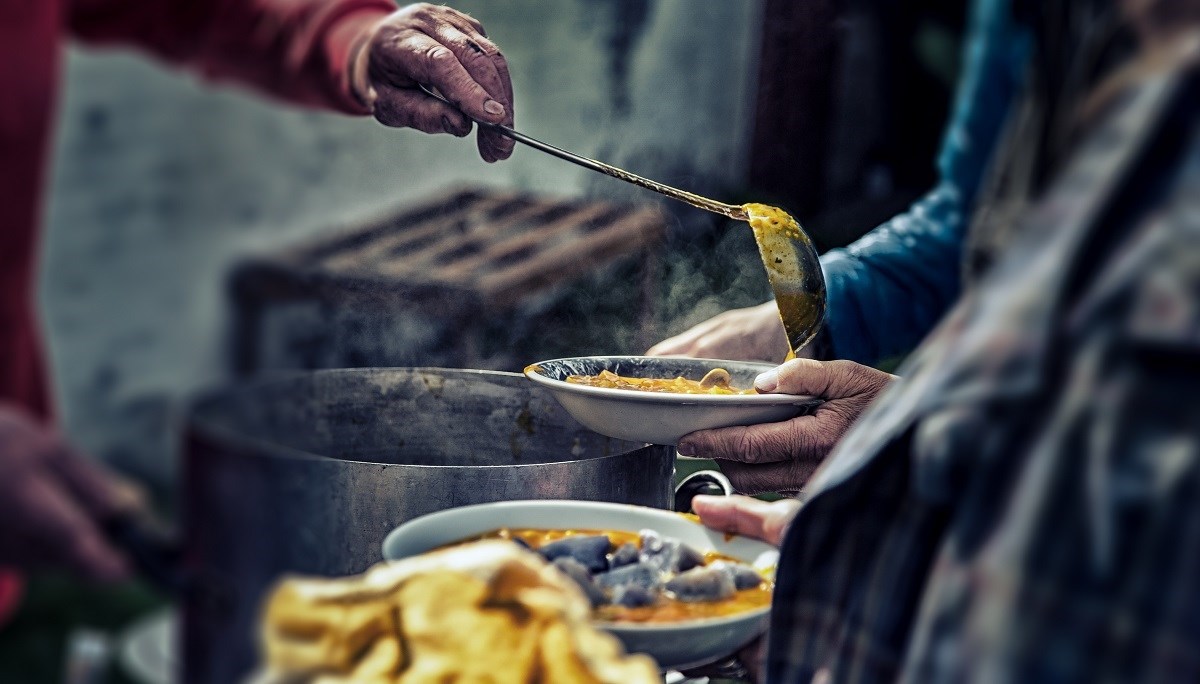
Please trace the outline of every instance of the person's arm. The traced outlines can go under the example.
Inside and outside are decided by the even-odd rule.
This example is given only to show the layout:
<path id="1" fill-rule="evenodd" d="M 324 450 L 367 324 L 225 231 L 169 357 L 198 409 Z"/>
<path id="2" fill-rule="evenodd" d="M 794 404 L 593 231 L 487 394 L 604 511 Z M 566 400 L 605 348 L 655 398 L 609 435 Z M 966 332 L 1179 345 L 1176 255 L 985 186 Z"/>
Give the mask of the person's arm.
<path id="1" fill-rule="evenodd" d="M 368 111 L 355 97 L 350 86 L 349 59 L 354 39 L 369 25 L 397 9 L 391 0 L 173 0 L 169 2 L 138 0 L 73 0 L 68 21 L 74 35 L 90 43 L 103 45 L 122 44 L 138 46 L 169 62 L 198 69 L 214 79 L 232 79 L 293 102 L 360 114 Z"/>
<path id="2" fill-rule="evenodd" d="M 67 21 L 74 35 L 88 42 L 101 45 L 122 44 L 140 47 L 167 61 L 198 70 L 210 78 L 234 80 L 291 102 L 353 114 L 373 114 L 384 124 L 466 136 L 472 124 L 460 111 L 422 93 L 416 84 L 432 85 L 474 119 L 512 124 L 512 89 L 505 60 L 475 19 L 449 8 L 421 3 L 398 9 L 391 0 L 72 0 Z M 480 152 L 487 162 L 509 157 L 513 143 L 493 133 L 480 131 Z"/>
<path id="3" fill-rule="evenodd" d="M 963 243 L 975 196 L 1017 89 L 1030 49 L 1029 35 L 1012 21 L 1010 3 L 1003 0 L 981 0 L 974 8 L 966 51 L 966 64 L 937 163 L 940 183 L 908 211 L 881 225 L 845 249 L 831 250 L 822 257 L 828 292 L 828 315 L 826 321 L 832 357 L 872 364 L 913 349 L 959 295 Z"/>
<path id="4" fill-rule="evenodd" d="M 16 405 L 0 402 L 0 567 L 33 570 L 54 567 L 66 567 L 85 577 L 103 581 L 114 581 L 128 578 L 131 563 L 108 540 L 102 528 L 104 524 L 120 516 L 135 514 L 145 509 L 144 497 L 134 486 L 74 450 L 33 416 Z"/>
<path id="5" fill-rule="evenodd" d="M 937 160 L 940 184 L 907 212 L 878 227 L 845 249 L 833 249 L 821 258 L 827 287 L 827 314 L 820 356 L 873 364 L 913 349 L 959 294 L 963 236 L 978 185 L 1010 105 L 1029 50 L 1028 36 L 1011 22 L 1009 1 L 981 0 L 975 4 L 967 46 L 966 64 L 956 95 L 956 105 Z M 759 306 L 725 312 L 655 345 L 647 354 L 781 361 L 786 349 L 786 340 L 774 301 Z"/>

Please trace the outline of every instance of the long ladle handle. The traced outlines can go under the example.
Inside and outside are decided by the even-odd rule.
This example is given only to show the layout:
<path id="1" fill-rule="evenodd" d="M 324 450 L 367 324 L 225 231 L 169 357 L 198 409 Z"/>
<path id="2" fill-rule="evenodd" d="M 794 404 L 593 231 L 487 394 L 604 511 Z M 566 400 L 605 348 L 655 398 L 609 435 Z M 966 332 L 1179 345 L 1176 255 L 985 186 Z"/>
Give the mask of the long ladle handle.
<path id="1" fill-rule="evenodd" d="M 700 208 L 737 220 L 749 220 L 745 210 L 740 206 L 723 203 L 642 177 L 619 168 L 596 160 L 578 155 L 526 135 L 506 126 L 472 119 L 480 126 L 496 132 L 515 141 L 574 164 L 664 195 Z M 454 107 L 454 105 L 439 94 L 426 87 L 421 87 L 426 93 Z"/>

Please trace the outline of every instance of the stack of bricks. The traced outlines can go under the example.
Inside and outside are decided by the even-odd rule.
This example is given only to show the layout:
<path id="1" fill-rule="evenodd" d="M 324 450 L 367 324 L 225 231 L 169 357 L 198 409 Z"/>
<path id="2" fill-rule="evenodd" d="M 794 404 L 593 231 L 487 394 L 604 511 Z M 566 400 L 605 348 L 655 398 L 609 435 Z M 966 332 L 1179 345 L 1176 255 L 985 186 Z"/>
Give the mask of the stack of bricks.
<path id="1" fill-rule="evenodd" d="M 624 206 L 604 202 L 554 199 L 494 190 L 466 189 L 405 209 L 383 219 L 341 230 L 312 243 L 245 261 L 234 271 L 230 286 L 234 309 L 233 364 L 241 376 L 265 370 L 343 367 L 420 365 L 514 370 L 538 351 L 515 349 L 482 353 L 481 336 L 506 320 L 526 320 L 535 315 L 522 309 L 545 310 L 555 294 L 617 265 L 635 262 L 639 278 L 635 301 L 627 302 L 633 322 L 644 327 L 652 319 L 657 264 L 666 229 L 666 217 L 658 208 Z"/>

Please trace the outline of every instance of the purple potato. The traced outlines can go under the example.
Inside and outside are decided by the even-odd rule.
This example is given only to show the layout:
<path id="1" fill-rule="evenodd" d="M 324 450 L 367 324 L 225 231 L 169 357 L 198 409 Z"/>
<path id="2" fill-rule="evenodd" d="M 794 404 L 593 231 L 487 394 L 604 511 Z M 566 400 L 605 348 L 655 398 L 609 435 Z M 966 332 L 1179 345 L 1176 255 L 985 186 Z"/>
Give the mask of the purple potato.
<path id="1" fill-rule="evenodd" d="M 639 556 L 641 562 L 650 564 L 664 572 L 671 573 L 683 572 L 702 565 L 704 556 L 698 551 L 676 539 L 662 536 L 651 530 L 642 530 L 641 535 L 641 550 Z"/>
<path id="2" fill-rule="evenodd" d="M 552 563 L 557 569 L 575 582 L 584 591 L 594 607 L 607 602 L 607 598 L 604 592 L 596 584 L 585 566 L 572 558 L 564 556 L 555 559 Z"/>
<path id="3" fill-rule="evenodd" d="M 763 582 L 763 576 L 750 566 L 740 563 L 718 561 L 708 567 L 718 568 L 727 573 L 732 579 L 737 590 L 742 590 L 754 588 L 760 586 Z"/>
<path id="4" fill-rule="evenodd" d="M 635 586 L 650 592 L 657 591 L 662 583 L 661 573 L 654 567 L 644 564 L 627 565 L 605 573 L 599 574 L 594 577 L 595 582 L 602 588 L 613 590 L 623 586 Z"/>
<path id="5" fill-rule="evenodd" d="M 641 553 L 647 555 L 656 555 L 662 552 L 664 539 L 660 534 L 653 530 L 644 529 L 639 532 Z"/>
<path id="6" fill-rule="evenodd" d="M 736 591 L 734 581 L 730 574 L 721 568 L 705 567 L 698 567 L 678 575 L 666 583 L 666 589 L 674 594 L 678 600 L 686 602 L 713 602 L 722 600 L 733 596 Z"/>
<path id="7" fill-rule="evenodd" d="M 612 597 L 612 604 L 633 608 L 654 605 L 657 601 L 657 593 L 648 590 L 636 585 L 630 584 L 618 586 L 613 592 Z"/>
<path id="8" fill-rule="evenodd" d="M 537 551 L 550 562 L 562 557 L 570 557 L 580 563 L 592 573 L 605 571 L 608 567 L 607 554 L 611 545 L 609 538 L 605 535 L 589 535 L 585 536 L 571 536 L 542 545 Z"/>
<path id="9" fill-rule="evenodd" d="M 704 555 L 700 552 L 692 547 L 682 542 L 678 542 L 678 555 L 675 564 L 677 572 L 684 572 L 703 565 L 704 561 Z"/>
<path id="10" fill-rule="evenodd" d="M 616 549 L 609 557 L 609 568 L 614 569 L 638 562 L 639 552 L 638 546 L 630 542 L 626 542 Z"/>

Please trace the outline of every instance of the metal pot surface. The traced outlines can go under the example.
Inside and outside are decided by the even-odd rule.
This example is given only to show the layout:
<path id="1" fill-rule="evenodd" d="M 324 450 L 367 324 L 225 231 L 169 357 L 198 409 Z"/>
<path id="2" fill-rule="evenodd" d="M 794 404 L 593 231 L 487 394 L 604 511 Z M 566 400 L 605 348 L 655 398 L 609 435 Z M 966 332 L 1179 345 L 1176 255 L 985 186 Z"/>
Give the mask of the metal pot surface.
<path id="1" fill-rule="evenodd" d="M 672 506 L 673 449 L 612 440 L 584 429 L 564 412 L 550 395 L 516 373 L 418 368 L 317 371 L 262 381 L 210 395 L 196 404 L 187 421 L 185 467 L 185 567 L 193 581 L 184 598 L 184 682 L 239 682 L 255 661 L 254 641 L 260 605 L 266 591 L 285 572 L 341 576 L 360 572 L 381 559 L 380 545 L 387 532 L 404 521 L 423 514 L 461 505 L 513 499 L 566 498 L 632 503 L 663 508 Z"/>

